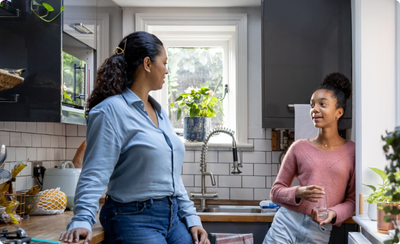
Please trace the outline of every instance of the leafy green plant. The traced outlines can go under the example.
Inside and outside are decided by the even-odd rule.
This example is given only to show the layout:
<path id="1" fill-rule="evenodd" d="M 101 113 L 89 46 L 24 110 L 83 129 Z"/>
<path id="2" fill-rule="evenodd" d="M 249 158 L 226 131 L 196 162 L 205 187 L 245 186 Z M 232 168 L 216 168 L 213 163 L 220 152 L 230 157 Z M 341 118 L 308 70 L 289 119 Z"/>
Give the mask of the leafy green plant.
<path id="1" fill-rule="evenodd" d="M 386 132 L 387 135 L 384 138 L 382 135 L 382 140 L 386 142 L 386 143 L 383 147 L 386 157 L 386 159 L 390 161 L 389 165 L 385 167 L 385 171 L 387 175 L 387 179 L 390 185 L 390 189 L 386 193 L 385 195 L 392 198 L 392 201 L 396 202 L 400 202 L 400 190 L 399 192 L 400 184 L 400 131 L 400 127 L 396 127 L 395 132 Z M 393 220 L 393 216 L 400 214 L 400 211 L 397 206 L 388 206 L 384 208 L 385 213 L 391 213 L 391 216 L 385 216 L 384 221 L 389 222 Z M 393 222 L 396 227 L 394 238 L 385 242 L 385 244 L 393 244 L 399 242 L 399 227 L 396 221 Z"/>
<path id="2" fill-rule="evenodd" d="M 192 118 L 193 117 L 213 117 L 219 112 L 223 113 L 221 108 L 222 103 L 217 97 L 213 96 L 214 92 L 208 88 L 197 88 L 189 87 L 185 93 L 180 94 L 174 102 L 169 105 L 174 108 L 177 104 L 177 120 L 181 119 L 182 111 L 188 115 Z"/>
<path id="3" fill-rule="evenodd" d="M 364 185 L 372 189 L 373 193 L 370 194 L 366 200 L 367 202 L 372 204 L 373 203 L 377 204 L 378 208 L 378 209 L 382 209 L 382 205 L 386 203 L 391 203 L 393 202 L 393 198 L 392 196 L 387 194 L 387 192 L 389 192 L 391 188 L 390 183 L 386 174 L 385 171 L 381 170 L 377 168 L 370 167 L 370 169 L 377 173 L 381 178 L 383 183 L 382 184 L 378 184 L 378 188 L 374 187 L 376 186 L 363 184 Z"/>
<path id="4" fill-rule="evenodd" d="M 51 22 L 58 17 L 61 13 L 61 12 L 65 10 L 65 7 L 61 6 L 60 9 L 60 11 L 56 16 L 49 20 L 48 19 L 44 19 L 49 15 L 49 13 L 54 11 L 54 9 L 50 4 L 46 3 L 39 3 L 35 0 L 32 0 L 31 3 L 31 8 L 32 12 L 36 15 L 41 19 L 46 22 Z M 40 7 L 41 7 L 45 8 L 46 12 L 43 16 L 38 13 L 40 9 Z"/>

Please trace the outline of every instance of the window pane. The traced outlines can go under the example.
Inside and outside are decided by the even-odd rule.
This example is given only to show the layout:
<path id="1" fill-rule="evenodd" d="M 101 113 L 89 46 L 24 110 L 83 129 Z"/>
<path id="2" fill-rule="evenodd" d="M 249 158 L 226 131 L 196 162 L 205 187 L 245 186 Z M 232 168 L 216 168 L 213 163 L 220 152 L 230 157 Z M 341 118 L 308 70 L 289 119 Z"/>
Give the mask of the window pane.
<path id="1" fill-rule="evenodd" d="M 170 103 L 175 102 L 175 99 L 189 87 L 205 87 L 212 90 L 217 98 L 222 98 L 223 94 L 223 47 L 217 47 L 209 48 L 205 47 L 171 47 L 167 49 L 168 55 L 168 102 Z M 179 121 L 176 120 L 177 109 L 175 108 L 169 107 L 169 116 L 174 128 L 183 128 L 183 117 L 188 115 L 183 113 Z M 212 118 L 212 127 L 222 125 L 224 120 L 222 114 L 220 112 Z"/>

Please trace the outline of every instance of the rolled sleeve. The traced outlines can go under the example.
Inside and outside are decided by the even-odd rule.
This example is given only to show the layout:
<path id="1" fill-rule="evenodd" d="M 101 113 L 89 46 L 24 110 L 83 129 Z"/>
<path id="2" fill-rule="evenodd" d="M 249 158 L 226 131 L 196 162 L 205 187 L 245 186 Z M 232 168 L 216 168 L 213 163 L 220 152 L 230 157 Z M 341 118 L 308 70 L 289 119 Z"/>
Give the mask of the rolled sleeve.
<path id="1" fill-rule="evenodd" d="M 202 226 L 201 220 L 199 216 L 197 216 L 196 210 L 194 206 L 194 204 L 189 198 L 186 191 L 181 178 L 180 176 L 179 184 L 180 192 L 180 196 L 177 196 L 179 207 L 178 211 L 178 215 L 183 221 L 186 225 L 188 229 L 189 228 L 193 226 Z"/>

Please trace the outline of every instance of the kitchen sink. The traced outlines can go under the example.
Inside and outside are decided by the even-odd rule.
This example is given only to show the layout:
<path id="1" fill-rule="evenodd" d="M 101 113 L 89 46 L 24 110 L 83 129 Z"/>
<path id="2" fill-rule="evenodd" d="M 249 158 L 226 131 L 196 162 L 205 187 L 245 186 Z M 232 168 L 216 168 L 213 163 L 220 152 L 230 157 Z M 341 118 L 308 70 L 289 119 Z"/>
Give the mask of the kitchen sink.
<path id="1" fill-rule="evenodd" d="M 256 206 L 248 206 L 228 205 L 208 205 L 207 208 L 202 211 L 198 211 L 200 210 L 197 208 L 197 212 L 202 213 L 200 212 L 209 213 L 261 213 L 261 211 L 260 207 Z"/>

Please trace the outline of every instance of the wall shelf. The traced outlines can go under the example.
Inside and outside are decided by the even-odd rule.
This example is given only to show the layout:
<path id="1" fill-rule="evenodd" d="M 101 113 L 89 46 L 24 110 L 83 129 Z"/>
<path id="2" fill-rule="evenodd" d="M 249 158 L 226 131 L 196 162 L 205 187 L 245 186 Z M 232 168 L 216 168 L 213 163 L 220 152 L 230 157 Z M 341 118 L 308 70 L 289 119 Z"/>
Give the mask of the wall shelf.
<path id="1" fill-rule="evenodd" d="M 1 3 L 0 6 L 0 18 L 3 17 L 19 17 L 19 9 L 16 9 L 13 7 L 4 3 Z"/>

